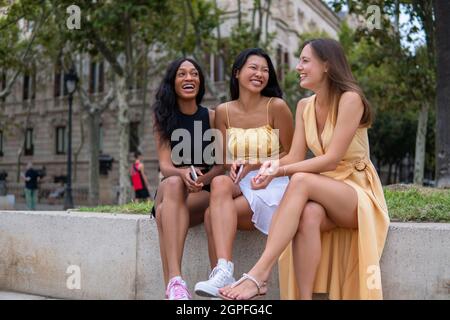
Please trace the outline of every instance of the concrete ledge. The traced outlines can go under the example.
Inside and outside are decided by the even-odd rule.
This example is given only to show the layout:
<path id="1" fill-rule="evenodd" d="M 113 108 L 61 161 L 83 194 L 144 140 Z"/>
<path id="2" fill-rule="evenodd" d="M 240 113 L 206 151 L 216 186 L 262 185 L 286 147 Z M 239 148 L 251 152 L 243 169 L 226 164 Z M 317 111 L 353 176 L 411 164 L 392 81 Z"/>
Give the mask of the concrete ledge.
<path id="1" fill-rule="evenodd" d="M 88 213 L 0 211 L 0 291 L 12 291 L 49 297 L 73 299 L 164 299 L 164 288 L 156 223 L 147 216 L 137 215 L 116 215 Z M 384 295 L 386 299 L 450 299 L 450 224 L 430 224 L 392 223 L 381 264 Z M 197 281 L 206 279 L 210 271 L 209 265 L 206 236 L 202 225 L 189 230 L 183 261 L 183 273 L 191 289 Z M 266 237 L 259 232 L 238 232 L 234 248 L 237 275 L 247 271 L 254 264 L 264 248 Z M 277 268 L 274 268 L 269 285 L 269 299 L 279 299 Z M 75 288 L 79 278 L 80 289 Z"/>
<path id="2" fill-rule="evenodd" d="M 13 195 L 6 195 L 4 196 L 0 196 L 0 210 L 14 210 L 15 204 L 15 196 Z"/>

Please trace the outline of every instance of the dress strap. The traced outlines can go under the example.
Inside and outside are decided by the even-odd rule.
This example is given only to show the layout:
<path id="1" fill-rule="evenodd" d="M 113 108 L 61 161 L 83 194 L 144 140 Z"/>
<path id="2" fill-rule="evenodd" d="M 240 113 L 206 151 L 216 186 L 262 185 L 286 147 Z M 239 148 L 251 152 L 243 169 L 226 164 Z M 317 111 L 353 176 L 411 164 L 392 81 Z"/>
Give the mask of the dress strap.
<path id="1" fill-rule="evenodd" d="M 274 97 L 271 97 L 268 102 L 266 106 L 267 112 L 267 125 L 270 125 L 269 118 L 269 106 Z"/>
<path id="2" fill-rule="evenodd" d="M 226 108 L 227 122 L 228 128 L 232 127 L 230 126 L 230 122 L 228 110 L 228 104 L 230 103 L 226 102 L 225 107 Z"/>

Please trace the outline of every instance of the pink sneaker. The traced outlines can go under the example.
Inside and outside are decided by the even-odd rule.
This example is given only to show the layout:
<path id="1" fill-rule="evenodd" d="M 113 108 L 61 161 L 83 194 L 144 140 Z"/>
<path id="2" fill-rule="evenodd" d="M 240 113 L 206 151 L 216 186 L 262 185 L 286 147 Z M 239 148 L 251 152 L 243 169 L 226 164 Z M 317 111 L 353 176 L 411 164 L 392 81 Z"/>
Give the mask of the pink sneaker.
<path id="1" fill-rule="evenodd" d="M 166 299 L 171 300 L 189 300 L 191 299 L 191 295 L 188 290 L 187 286 L 185 282 L 181 277 L 178 276 L 171 278 L 167 286 L 166 295 Z"/>

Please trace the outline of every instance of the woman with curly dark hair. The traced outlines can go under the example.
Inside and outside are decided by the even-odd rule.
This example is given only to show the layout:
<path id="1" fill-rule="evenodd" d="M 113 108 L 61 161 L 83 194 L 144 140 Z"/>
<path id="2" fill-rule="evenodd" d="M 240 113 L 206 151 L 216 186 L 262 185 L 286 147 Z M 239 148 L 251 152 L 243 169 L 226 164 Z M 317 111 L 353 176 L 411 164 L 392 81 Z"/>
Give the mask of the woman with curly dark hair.
<path id="1" fill-rule="evenodd" d="M 181 263 L 185 239 L 189 227 L 203 222 L 204 213 L 209 204 L 209 185 L 213 177 L 221 173 L 222 165 L 215 165 L 214 157 L 211 153 L 207 156 L 211 142 L 204 141 L 205 133 L 214 126 L 214 112 L 200 105 L 205 92 L 204 76 L 199 66 L 194 60 L 187 58 L 181 58 L 172 62 L 168 68 L 156 95 L 156 100 L 153 106 L 154 120 L 154 132 L 158 155 L 160 170 L 163 178 L 158 188 L 152 213 L 156 218 L 159 234 L 160 250 L 165 282 L 167 286 L 166 293 L 166 299 L 175 300 L 186 300 L 191 298 L 186 284 L 181 275 Z"/>

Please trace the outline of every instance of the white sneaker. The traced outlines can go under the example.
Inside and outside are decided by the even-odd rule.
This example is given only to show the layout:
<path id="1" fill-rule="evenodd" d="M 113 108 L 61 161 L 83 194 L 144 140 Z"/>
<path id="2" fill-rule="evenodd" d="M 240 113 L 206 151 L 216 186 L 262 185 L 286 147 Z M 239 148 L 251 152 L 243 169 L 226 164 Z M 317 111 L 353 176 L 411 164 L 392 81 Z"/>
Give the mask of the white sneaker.
<path id="1" fill-rule="evenodd" d="M 194 290 L 196 294 L 200 296 L 213 297 L 217 297 L 219 288 L 221 288 L 231 284 L 235 282 L 233 275 L 234 270 L 234 266 L 232 262 L 229 262 L 224 259 L 219 259 L 216 267 L 212 271 L 207 281 L 198 282 L 195 286 Z"/>

